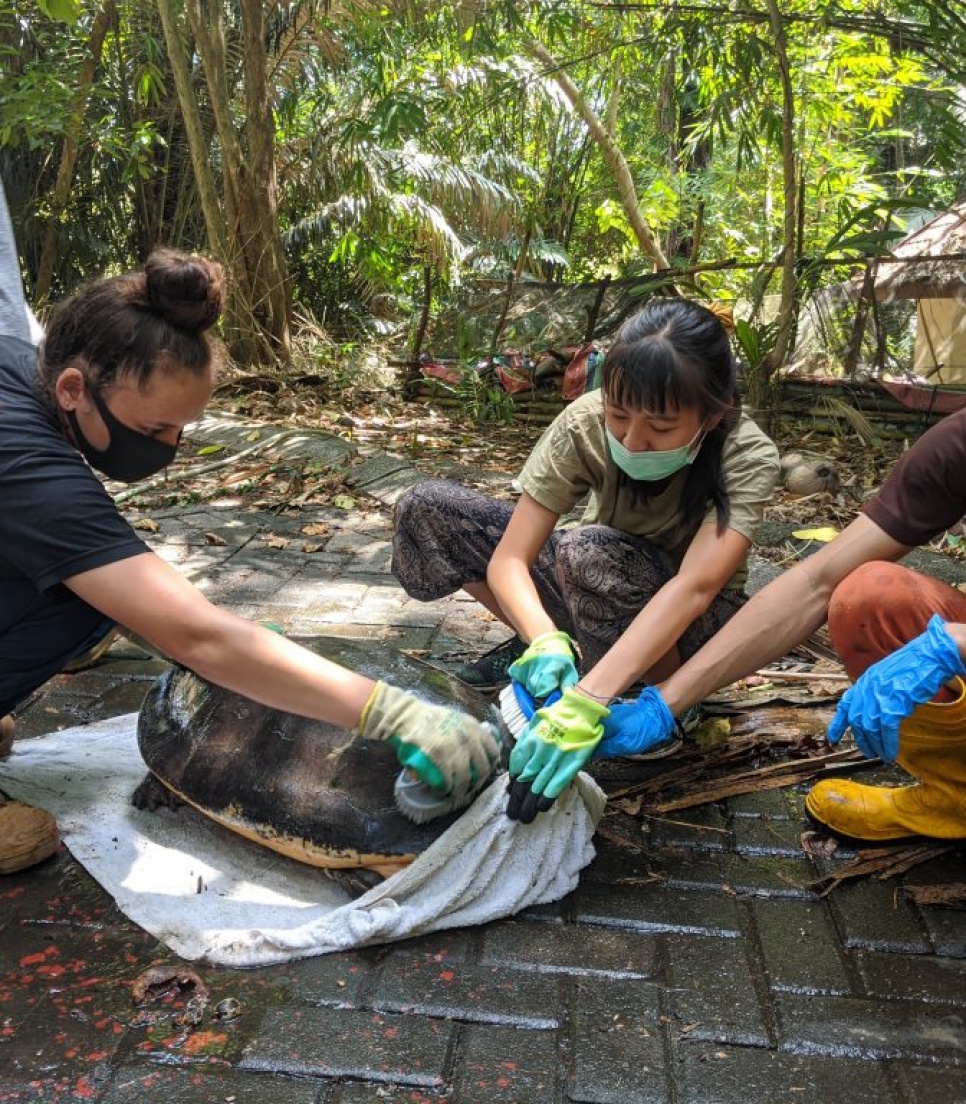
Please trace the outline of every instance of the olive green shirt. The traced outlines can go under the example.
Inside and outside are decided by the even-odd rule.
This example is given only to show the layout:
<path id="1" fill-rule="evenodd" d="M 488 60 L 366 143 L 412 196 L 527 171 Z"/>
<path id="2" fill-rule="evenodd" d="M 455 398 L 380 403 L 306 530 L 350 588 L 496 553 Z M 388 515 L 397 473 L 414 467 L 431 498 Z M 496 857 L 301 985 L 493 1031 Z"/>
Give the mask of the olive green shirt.
<path id="1" fill-rule="evenodd" d="M 678 566 L 701 524 L 717 524 L 716 510 L 710 501 L 704 518 L 686 523 L 680 502 L 689 467 L 671 477 L 656 496 L 635 503 L 632 490 L 611 457 L 606 441 L 602 392 L 597 389 L 578 398 L 556 417 L 536 444 L 518 480 L 524 492 L 554 514 L 565 515 L 588 493 L 590 498 L 579 523 L 606 525 L 648 540 L 669 554 Z M 778 448 L 744 412 L 725 442 L 722 457 L 724 482 L 731 506 L 727 526 L 754 542 L 762 521 L 764 509 L 780 476 Z M 742 590 L 747 576 L 747 557 L 725 588 Z"/>

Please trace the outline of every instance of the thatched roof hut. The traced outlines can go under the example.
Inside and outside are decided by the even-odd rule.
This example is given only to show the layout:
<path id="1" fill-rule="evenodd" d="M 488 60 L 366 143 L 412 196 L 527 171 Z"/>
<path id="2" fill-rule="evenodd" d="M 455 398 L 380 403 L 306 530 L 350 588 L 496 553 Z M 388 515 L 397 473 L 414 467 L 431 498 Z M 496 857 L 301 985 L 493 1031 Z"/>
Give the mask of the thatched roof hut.
<path id="1" fill-rule="evenodd" d="M 949 385 L 966 385 L 966 197 L 898 243 L 890 253 L 896 260 L 880 262 L 875 276 L 874 293 L 877 300 L 884 302 L 900 299 L 917 300 L 917 328 L 913 370 L 934 384 Z"/>

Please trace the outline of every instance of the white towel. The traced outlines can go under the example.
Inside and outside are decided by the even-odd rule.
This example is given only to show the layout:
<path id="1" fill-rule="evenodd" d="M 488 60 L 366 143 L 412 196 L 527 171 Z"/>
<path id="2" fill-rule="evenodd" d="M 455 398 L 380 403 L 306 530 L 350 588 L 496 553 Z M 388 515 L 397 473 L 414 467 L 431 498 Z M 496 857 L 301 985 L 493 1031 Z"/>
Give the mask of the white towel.
<path id="1" fill-rule="evenodd" d="M 492 783 L 458 821 L 411 865 L 355 901 L 323 873 L 236 836 L 191 810 L 147 812 L 132 808 L 129 797 L 146 772 L 136 744 L 136 713 L 16 743 L 10 758 L 0 762 L 0 788 L 14 797 L 52 812 L 69 851 L 112 896 L 123 913 L 184 958 L 237 967 L 265 965 L 414 936 L 451 927 L 476 925 L 563 897 L 576 886 L 580 870 L 595 857 L 591 839 L 604 807 L 603 793 L 586 774 L 529 826 L 510 821 L 505 814 L 505 775 Z"/>

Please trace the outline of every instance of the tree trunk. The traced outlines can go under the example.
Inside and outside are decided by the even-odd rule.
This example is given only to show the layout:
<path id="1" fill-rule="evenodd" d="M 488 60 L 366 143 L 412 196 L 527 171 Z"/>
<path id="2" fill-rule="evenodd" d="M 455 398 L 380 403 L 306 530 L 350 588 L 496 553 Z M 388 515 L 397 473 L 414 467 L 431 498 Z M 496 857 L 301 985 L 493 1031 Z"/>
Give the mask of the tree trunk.
<path id="1" fill-rule="evenodd" d="M 546 67 L 548 75 L 558 84 L 573 107 L 580 116 L 614 176 L 622 206 L 641 250 L 652 262 L 656 269 L 669 268 L 668 261 L 641 210 L 635 184 L 627 161 L 613 137 L 561 65 L 540 42 L 530 41 L 528 49 Z"/>
<path id="2" fill-rule="evenodd" d="M 187 55 L 171 0 L 157 0 L 169 61 L 184 122 L 195 180 L 207 232 L 210 251 L 216 260 L 228 266 L 227 247 L 227 228 L 211 167 L 209 144 L 205 134 L 192 81 Z"/>
<path id="3" fill-rule="evenodd" d="M 784 20 L 776 0 L 765 0 L 773 34 L 773 46 L 778 62 L 783 103 L 782 128 L 782 153 L 784 206 L 783 229 L 782 276 L 777 331 L 775 341 L 766 361 L 766 368 L 769 378 L 776 373 L 785 360 L 794 328 L 796 307 L 796 244 L 798 236 L 798 189 L 799 185 L 794 135 L 795 107 Z"/>
<path id="4" fill-rule="evenodd" d="M 496 357 L 509 309 L 512 303 L 515 288 L 520 279 L 525 268 L 533 231 L 534 221 L 532 211 L 528 218 L 516 265 L 508 277 L 506 293 L 501 313 L 491 337 L 488 359 L 488 364 L 492 365 Z"/>
<path id="5" fill-rule="evenodd" d="M 57 257 L 60 250 L 60 226 L 67 212 L 79 148 L 79 140 L 91 91 L 109 29 L 115 23 L 116 13 L 114 0 L 105 0 L 95 16 L 88 41 L 86 57 L 76 78 L 77 87 L 65 131 L 56 181 L 49 203 L 50 213 L 43 235 L 37 278 L 32 297 L 38 303 L 45 301 L 51 290 Z"/>
<path id="6" fill-rule="evenodd" d="M 286 359 L 291 355 L 291 289 L 278 221 L 274 118 L 268 79 L 265 26 L 265 6 L 262 0 L 241 0 L 243 16 L 243 45 L 245 80 L 247 158 L 245 162 L 243 225 L 251 218 L 251 242 L 254 249 L 246 249 L 252 270 L 253 290 L 258 304 L 263 306 L 267 316 L 266 328 L 278 345 L 276 352 Z"/>
<path id="7" fill-rule="evenodd" d="M 288 359 L 291 351 L 289 283 L 278 226 L 272 118 L 267 86 L 263 8 L 256 0 L 245 0 L 243 7 L 246 111 L 245 134 L 249 136 L 246 150 L 232 116 L 222 9 L 218 0 L 214 0 L 203 15 L 199 0 L 186 0 L 186 10 L 206 79 L 222 157 L 227 264 L 231 275 L 232 293 L 240 300 L 235 312 L 242 324 L 228 337 L 233 355 L 244 364 Z"/>
<path id="8" fill-rule="evenodd" d="M 404 379 L 403 392 L 406 398 L 413 398 L 422 376 L 420 365 L 423 344 L 430 320 L 432 302 L 433 280 L 433 266 L 427 263 L 423 268 L 423 292 L 421 310 Z"/>

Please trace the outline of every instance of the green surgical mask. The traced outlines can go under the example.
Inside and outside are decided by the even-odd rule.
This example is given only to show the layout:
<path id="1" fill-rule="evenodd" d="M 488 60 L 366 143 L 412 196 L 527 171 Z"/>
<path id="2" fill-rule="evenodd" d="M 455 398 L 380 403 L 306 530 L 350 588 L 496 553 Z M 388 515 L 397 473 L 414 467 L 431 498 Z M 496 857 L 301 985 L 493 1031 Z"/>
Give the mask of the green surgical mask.
<path id="1" fill-rule="evenodd" d="M 655 482 L 666 478 L 676 473 L 693 462 L 699 451 L 705 435 L 705 429 L 701 427 L 689 443 L 676 449 L 633 452 L 627 449 L 606 429 L 607 442 L 611 456 L 617 466 L 633 480 L 649 482 Z"/>

